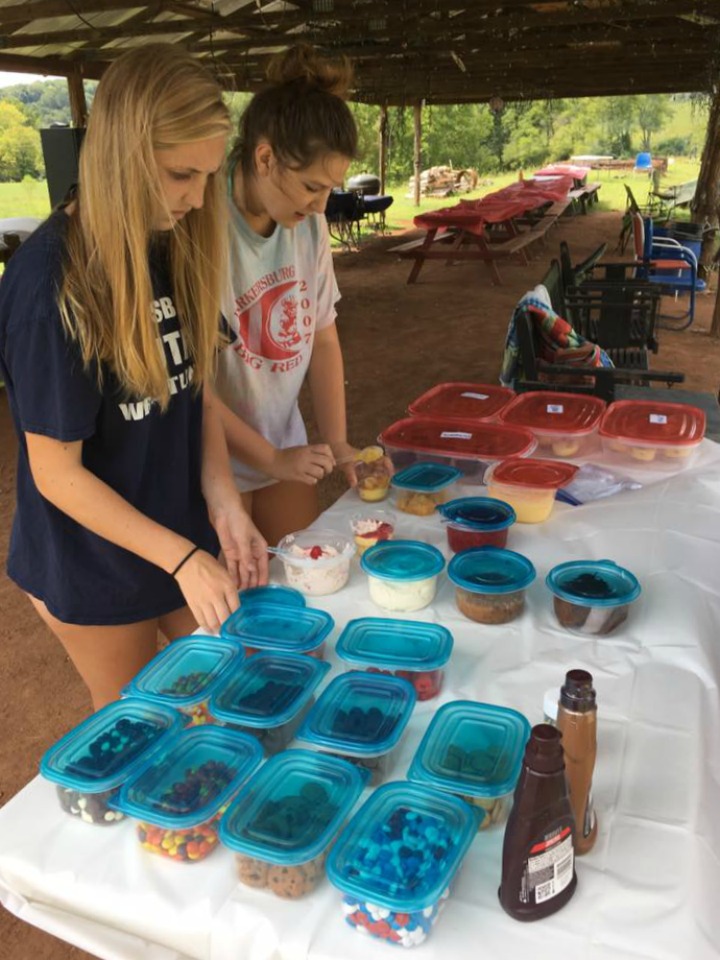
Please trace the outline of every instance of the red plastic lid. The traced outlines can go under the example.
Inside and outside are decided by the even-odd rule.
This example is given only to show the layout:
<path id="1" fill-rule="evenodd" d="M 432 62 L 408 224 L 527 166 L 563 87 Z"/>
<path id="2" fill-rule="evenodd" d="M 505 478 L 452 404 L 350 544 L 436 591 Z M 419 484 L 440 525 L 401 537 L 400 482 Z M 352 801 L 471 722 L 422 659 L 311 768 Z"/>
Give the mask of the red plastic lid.
<path id="1" fill-rule="evenodd" d="M 523 426 L 535 430 L 574 434 L 587 434 L 595 429 L 606 407 L 605 401 L 600 398 L 588 395 L 549 391 L 534 391 L 521 394 L 500 413 L 501 422 Z"/>
<path id="2" fill-rule="evenodd" d="M 532 452 L 536 445 L 536 441 L 531 431 L 521 427 L 496 423 L 491 424 L 480 421 L 466 420 L 449 421 L 441 418 L 411 417 L 395 422 L 381 434 L 379 440 L 383 445 L 400 449 L 456 458 L 474 458 L 482 460 L 497 460 L 509 457 L 522 457 Z"/>
<path id="3" fill-rule="evenodd" d="M 529 458 L 525 459 L 513 458 L 497 464 L 492 468 L 491 481 L 510 485 L 527 486 L 549 490 L 560 488 L 569 482 L 578 470 L 577 465 L 550 460 Z"/>
<path id="4" fill-rule="evenodd" d="M 651 401 L 626 400 L 611 403 L 601 421 L 600 434 L 608 438 L 632 441 L 639 441 L 663 445 L 693 445 L 699 443 L 705 435 L 706 416 L 702 409 L 689 405 L 680 403 L 658 403 Z"/>
<path id="5" fill-rule="evenodd" d="M 454 419 L 487 420 L 497 416 L 515 397 L 515 392 L 509 388 L 481 383 L 463 382 L 451 382 L 437 385 L 424 393 L 409 405 L 408 411 L 411 416 L 427 416 Z"/>

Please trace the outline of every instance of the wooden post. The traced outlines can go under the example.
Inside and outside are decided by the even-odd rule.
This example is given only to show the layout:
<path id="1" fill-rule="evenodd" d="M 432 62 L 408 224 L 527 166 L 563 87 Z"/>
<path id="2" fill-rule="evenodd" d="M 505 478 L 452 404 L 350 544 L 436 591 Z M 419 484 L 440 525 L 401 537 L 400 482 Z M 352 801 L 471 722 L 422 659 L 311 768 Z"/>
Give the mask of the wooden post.
<path id="1" fill-rule="evenodd" d="M 414 104 L 413 108 L 414 122 L 414 154 L 413 158 L 414 172 L 414 202 L 415 206 L 420 206 L 420 184 L 421 162 L 421 144 L 422 122 L 422 101 Z"/>
<path id="2" fill-rule="evenodd" d="M 717 229 L 720 199 L 720 87 L 715 93 L 710 110 L 705 142 L 701 160 L 701 164 L 692 211 L 695 219 L 701 223 L 707 222 Z M 710 274 L 709 265 L 713 254 L 714 244 L 714 232 L 703 240 L 700 260 L 701 274 L 708 280 Z M 719 286 L 710 331 L 710 337 L 720 338 L 720 284 Z"/>
<path id="3" fill-rule="evenodd" d="M 80 66 L 75 65 L 67 77 L 68 89 L 72 123 L 73 127 L 85 127 L 87 123 L 87 114 L 88 112 L 83 83 L 83 75 Z"/>
<path id="4" fill-rule="evenodd" d="M 379 165 L 380 187 L 380 195 L 384 195 L 386 191 L 386 187 L 388 132 L 388 108 L 386 103 L 381 105 L 380 110 L 379 149 Z"/>

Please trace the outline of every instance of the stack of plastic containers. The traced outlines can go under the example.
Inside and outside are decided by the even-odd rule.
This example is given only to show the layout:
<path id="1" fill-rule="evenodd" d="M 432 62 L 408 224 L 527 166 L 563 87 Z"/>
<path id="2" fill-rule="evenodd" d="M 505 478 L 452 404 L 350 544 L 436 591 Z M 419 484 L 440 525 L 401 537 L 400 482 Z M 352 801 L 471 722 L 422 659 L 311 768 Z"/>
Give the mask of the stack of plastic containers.
<path id="1" fill-rule="evenodd" d="M 515 397 L 514 391 L 505 387 L 490 384 L 467 382 L 450 382 L 437 385 L 420 396 L 408 406 L 408 413 L 412 416 L 433 417 L 443 419 L 448 422 L 463 421 L 495 421 L 500 414 Z"/>
<path id="2" fill-rule="evenodd" d="M 334 625 L 334 620 L 326 611 L 307 607 L 301 608 L 282 604 L 260 602 L 237 609 L 221 626 L 221 636 L 243 645 L 248 657 L 260 651 L 305 654 L 320 659 L 324 658 L 325 642 Z"/>
<path id="3" fill-rule="evenodd" d="M 500 416 L 503 423 L 525 427 L 531 430 L 537 439 L 540 454 L 563 458 L 584 457 L 596 450 L 599 422 L 606 408 L 605 400 L 589 395 L 547 391 L 534 391 L 520 395 L 502 410 Z"/>
<path id="4" fill-rule="evenodd" d="M 705 433 L 706 418 L 704 412 L 699 408 L 679 403 L 663 403 L 647 401 L 617 401 L 609 406 L 601 421 L 600 430 L 603 452 L 610 460 L 633 465 L 650 464 L 654 467 L 677 471 L 691 464 Z"/>
<path id="5" fill-rule="evenodd" d="M 526 459 L 510 459 L 494 465 L 488 471 L 485 479 L 490 497 L 502 500 L 510 504 L 515 511 L 517 522 L 524 523 L 537 523 L 545 521 L 551 514 L 554 504 L 556 491 L 570 482 L 579 468 L 573 464 L 541 459 L 530 458 Z"/>

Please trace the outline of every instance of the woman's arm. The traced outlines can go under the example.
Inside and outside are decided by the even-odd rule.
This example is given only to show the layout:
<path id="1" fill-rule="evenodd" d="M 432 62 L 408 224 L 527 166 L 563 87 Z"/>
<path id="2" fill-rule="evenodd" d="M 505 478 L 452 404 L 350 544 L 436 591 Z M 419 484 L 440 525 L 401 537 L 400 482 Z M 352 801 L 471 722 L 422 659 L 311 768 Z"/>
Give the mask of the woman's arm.
<path id="1" fill-rule="evenodd" d="M 330 447 L 337 463 L 344 472 L 350 486 L 357 486 L 354 463 L 359 451 L 347 442 L 346 414 L 343 357 L 335 323 L 316 331 L 309 371 L 309 378 L 313 407 L 320 435 Z"/>

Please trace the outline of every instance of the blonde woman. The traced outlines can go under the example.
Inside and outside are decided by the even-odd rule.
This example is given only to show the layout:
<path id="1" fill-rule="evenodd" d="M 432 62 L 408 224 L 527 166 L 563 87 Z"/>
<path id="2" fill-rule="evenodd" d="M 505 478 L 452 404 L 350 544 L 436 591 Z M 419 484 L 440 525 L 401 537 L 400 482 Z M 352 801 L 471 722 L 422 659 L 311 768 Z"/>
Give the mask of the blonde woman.
<path id="1" fill-rule="evenodd" d="M 234 483 L 216 402 L 208 386 L 216 354 L 226 232 L 223 167 L 230 121 L 218 85 L 202 66 L 174 45 L 152 44 L 122 55 L 107 71 L 97 89 L 82 150 L 76 199 L 54 213 L 25 243 L 10 262 L 0 284 L 0 363 L 19 440 L 17 503 L 7 570 L 63 645 L 89 689 L 95 709 L 117 697 L 123 685 L 155 654 L 158 631 L 171 641 L 201 625 L 215 629 L 237 606 L 237 589 L 267 580 L 266 544 L 244 511 Z M 226 565 L 215 559 L 220 545 Z"/>

